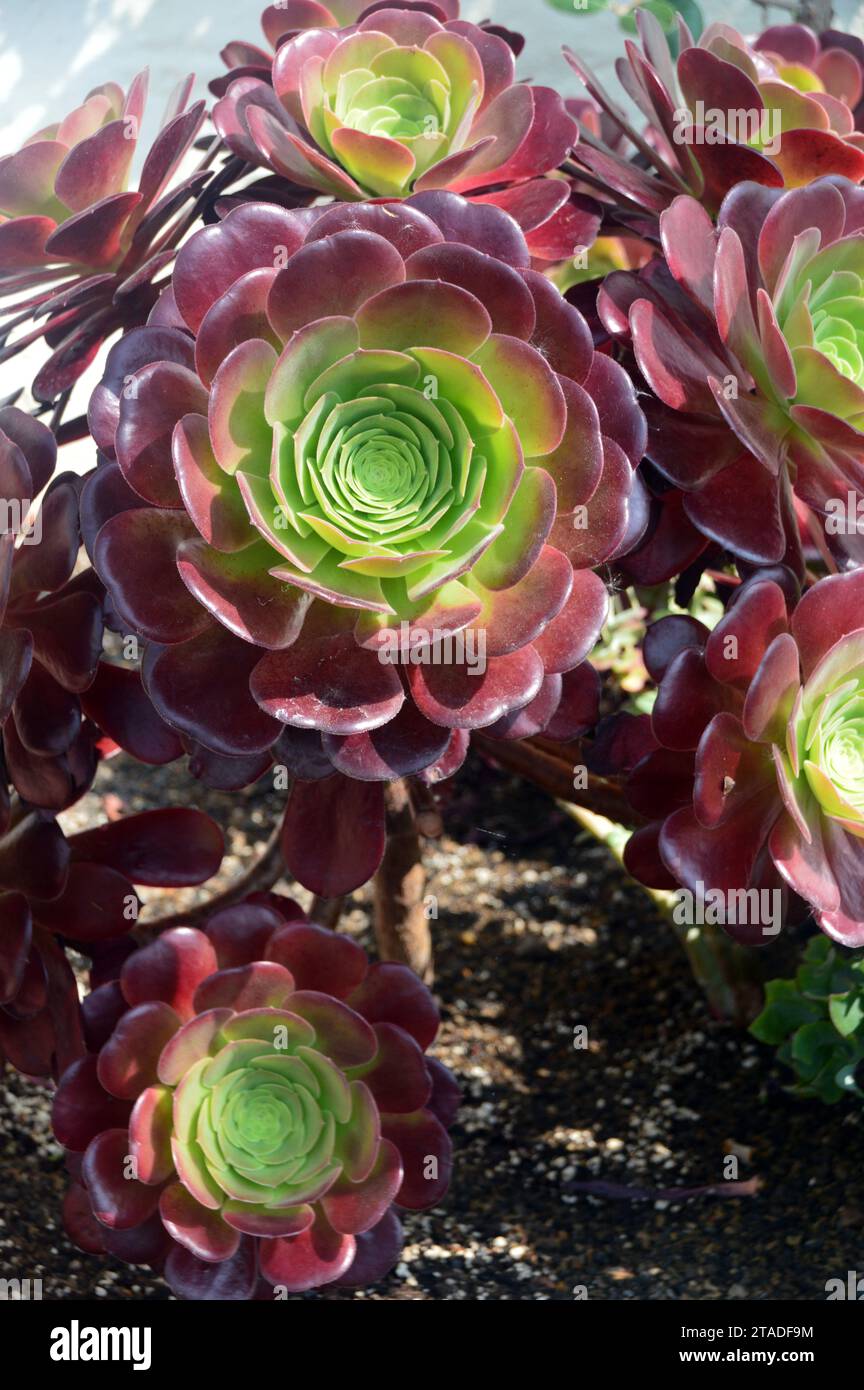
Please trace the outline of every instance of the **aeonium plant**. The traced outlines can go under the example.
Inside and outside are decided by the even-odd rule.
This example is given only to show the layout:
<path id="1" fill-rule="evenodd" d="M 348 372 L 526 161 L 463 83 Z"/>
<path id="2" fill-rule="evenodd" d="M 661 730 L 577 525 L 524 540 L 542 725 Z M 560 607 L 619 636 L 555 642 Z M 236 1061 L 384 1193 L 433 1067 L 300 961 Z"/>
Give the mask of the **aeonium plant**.
<path id="1" fill-rule="evenodd" d="M 100 758 L 124 749 L 142 762 L 155 765 L 174 761 L 185 751 L 201 756 L 162 722 L 143 691 L 135 668 L 102 659 L 105 591 L 93 569 L 80 563 L 81 537 L 80 478 L 71 472 L 53 476 L 57 458 L 56 437 L 46 425 L 15 406 L 0 409 L 0 469 L 6 509 L 0 541 L 0 725 L 5 779 L 26 806 L 53 813 L 70 808 L 92 784 Z M 5 783 L 2 790 L 4 805 L 8 802 Z"/>
<path id="2" fill-rule="evenodd" d="M 457 0 L 285 0 L 264 12 L 267 48 L 229 44 L 213 117 L 219 134 L 188 178 L 173 182 L 204 118 L 183 84 L 137 180 L 129 172 L 145 83 L 95 89 L 77 112 L 0 163 L 0 296 L 9 303 L 3 358 L 43 335 L 53 355 L 34 389 L 51 429 L 17 406 L 0 407 L 0 493 L 42 528 L 37 546 L 12 526 L 1 539 L 0 1047 L 18 1071 L 58 1081 L 53 1120 L 71 1178 L 64 1219 L 79 1247 L 158 1269 L 181 1298 L 264 1299 L 377 1281 L 400 1256 L 400 1212 L 428 1208 L 446 1193 L 457 1087 L 428 1051 L 439 1019 L 428 989 L 394 954 L 429 965 L 408 939 L 423 909 L 419 828 L 440 822 L 429 785 L 455 774 L 470 750 L 531 777 L 542 763 L 550 788 L 633 827 L 625 863 L 645 883 L 701 896 L 769 889 L 797 910 L 807 903 L 837 946 L 864 944 L 864 636 L 858 528 L 828 529 L 837 503 L 860 501 L 864 398 L 862 143 L 851 110 L 861 97 L 856 46 L 771 31 L 754 47 L 720 24 L 672 57 L 654 19 L 644 16 L 619 72 L 650 127 L 641 135 L 589 79 L 593 100 L 566 104 L 552 88 L 516 79 L 517 37 L 460 17 Z M 142 926 L 135 885 L 192 886 L 215 872 L 223 849 L 219 830 L 196 810 L 145 813 L 65 837 L 55 818 L 92 785 L 98 761 L 120 748 L 153 767 L 182 758 L 207 786 L 239 792 L 277 764 L 291 797 L 256 869 L 272 884 L 285 867 L 319 897 L 313 915 L 338 917 L 340 898 L 372 879 L 379 962 L 273 893 Z M 93 471 L 52 480 L 67 391 L 116 332 L 89 407 Z M 745 125 L 708 140 L 712 108 L 732 94 Z M 728 924 L 747 945 L 771 939 L 747 921 Z M 701 575 L 724 615 L 692 603 Z M 822 1029 L 803 1061 L 819 1077 Z M 847 1028 L 859 1004 L 853 986 L 839 1014 Z M 117 636 L 139 641 L 121 664 Z M 598 647 L 613 590 L 616 618 Z M 600 234 L 585 267 L 572 262 Z"/>
<path id="3" fill-rule="evenodd" d="M 145 321 L 160 291 L 158 277 L 171 262 L 179 236 L 188 225 L 187 206 L 208 179 L 206 166 L 171 184 L 204 121 L 204 101 L 188 106 L 193 79 L 186 78 L 170 96 L 159 134 L 147 154 L 134 189 L 128 186 L 146 100 L 148 77 L 145 70 L 134 79 L 126 93 L 112 81 L 93 89 L 70 115 L 32 136 L 17 153 L 0 158 L 0 327 L 5 340 L 0 361 L 13 357 L 31 342 L 44 338 L 52 352 L 35 377 L 32 389 L 37 401 L 50 402 L 71 387 L 92 361 L 104 341 L 120 330 Z M 32 329 L 21 328 L 33 318 L 38 322 Z"/>
<path id="4" fill-rule="evenodd" d="M 545 260 L 561 259 L 594 239 L 600 210 L 583 198 L 573 200 L 567 179 L 543 177 L 559 169 L 577 138 L 577 125 L 559 94 L 550 87 L 516 81 L 515 59 L 522 40 L 493 25 L 478 26 L 460 18 L 458 0 L 419 5 L 395 0 L 393 4 L 270 7 L 261 18 L 265 33 L 276 49 L 275 56 L 247 44 L 230 44 L 223 54 L 231 72 L 210 85 L 219 98 L 212 117 L 227 146 L 238 156 L 287 180 L 294 201 L 297 186 L 345 200 L 406 196 L 435 188 L 474 194 L 511 212 L 525 232 L 533 253 Z"/>
<path id="5" fill-rule="evenodd" d="M 765 53 L 775 65 L 781 78 L 802 91 L 817 94 L 825 94 L 851 108 L 857 130 L 861 129 L 861 107 L 864 96 L 864 50 L 860 38 L 829 29 L 818 34 L 806 24 L 792 23 L 770 26 L 759 35 L 753 46 L 757 52 Z"/>
<path id="6" fill-rule="evenodd" d="M 809 904 L 822 930 L 846 947 L 864 944 L 864 634 L 861 605 L 864 582 L 861 570 L 822 578 L 795 604 L 794 584 L 756 575 L 742 586 L 724 617 L 710 632 L 692 617 L 665 617 L 648 629 L 643 654 L 659 689 L 650 720 L 656 746 L 637 762 L 629 778 L 633 803 L 647 811 L 652 789 L 665 784 L 659 807 L 655 789 L 653 820 L 630 839 L 625 860 L 635 877 L 655 886 L 682 885 L 696 896 L 787 886 Z M 750 919 L 726 928 L 748 944 L 766 944 L 765 924 Z"/>
<path id="7" fill-rule="evenodd" d="M 146 640 L 143 683 L 164 721 L 218 755 L 248 757 L 279 742 L 281 760 L 300 782 L 323 781 L 322 794 L 334 805 L 334 772 L 372 789 L 347 793 L 371 842 L 354 887 L 373 871 L 380 853 L 381 783 L 438 766 L 455 771 L 476 728 L 506 740 L 542 731 L 552 739 L 571 739 L 595 720 L 598 682 L 586 658 L 606 615 L 606 588 L 591 568 L 631 543 L 643 520 L 632 472 L 644 449 L 645 424 L 628 376 L 610 357 L 595 353 L 584 320 L 531 265 L 524 236 L 506 213 L 447 193 L 425 193 L 398 204 L 359 204 L 291 211 L 257 203 L 240 206 L 181 248 L 162 323 L 128 333 L 112 351 L 90 407 L 90 428 L 104 455 L 81 498 L 93 559 L 121 623 Z M 308 833 L 311 792 L 300 787 L 291 823 Z M 298 876 L 310 873 L 306 845 L 288 858 Z"/>
<path id="8" fill-rule="evenodd" d="M 746 181 L 732 190 L 720 209 L 716 229 L 698 200 L 681 195 L 659 219 L 664 260 L 654 260 L 639 273 L 615 272 L 603 283 L 597 303 L 610 333 L 631 344 L 640 372 L 663 406 L 646 403 L 651 419 L 647 454 L 664 478 L 682 493 L 683 512 L 702 533 L 755 565 L 785 561 L 802 573 L 796 501 L 809 509 L 827 544 L 842 558 L 860 560 L 861 544 L 856 512 L 864 487 L 861 461 L 864 414 L 864 345 L 860 290 L 864 273 L 864 192 L 844 178 L 825 178 L 785 193 Z M 739 506 L 742 492 L 751 499 L 748 508 Z M 853 523 L 842 522 L 851 506 Z"/>
<path id="9" fill-rule="evenodd" d="M 573 157 L 609 200 L 622 224 L 649 225 L 680 193 L 690 193 L 714 216 L 726 196 L 739 184 L 750 181 L 772 189 L 805 187 L 821 176 L 834 174 L 858 183 L 864 175 L 864 153 L 852 110 L 860 88 L 838 74 L 837 95 L 805 70 L 764 49 L 751 47 L 743 36 L 723 21 L 709 24 L 696 42 L 679 16 L 679 53 L 674 59 L 660 23 L 647 9 L 635 13 L 640 44 L 628 42 L 616 69 L 623 89 L 648 123 L 643 132 L 628 119 L 578 55 L 566 49 L 565 54 L 616 135 L 627 137 L 625 151 L 584 130 Z M 845 71 L 846 53 L 840 59 Z"/>
<path id="10" fill-rule="evenodd" d="M 266 893 L 215 915 L 203 929 L 173 928 L 125 959 L 118 978 L 99 987 L 83 1005 L 91 1050 L 64 1074 L 54 1104 L 54 1133 L 67 1150 L 74 1178 L 65 1205 L 66 1228 L 79 1246 L 163 1270 L 171 1289 L 180 1297 L 217 1300 L 283 1297 L 326 1285 L 364 1285 L 381 1279 L 397 1261 L 402 1239 L 397 1209 L 420 1210 L 441 1201 L 451 1176 L 449 1128 L 458 1105 L 459 1092 L 445 1067 L 424 1055 L 438 1029 L 438 1012 L 426 987 L 403 965 L 368 962 L 359 944 L 307 921 L 292 900 Z"/>

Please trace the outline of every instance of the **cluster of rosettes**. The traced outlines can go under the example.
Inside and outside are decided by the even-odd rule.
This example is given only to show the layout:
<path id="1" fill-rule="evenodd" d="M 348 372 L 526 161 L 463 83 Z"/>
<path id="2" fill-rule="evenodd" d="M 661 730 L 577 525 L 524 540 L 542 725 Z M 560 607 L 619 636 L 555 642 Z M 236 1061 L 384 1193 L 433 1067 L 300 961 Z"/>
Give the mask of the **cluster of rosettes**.
<path id="1" fill-rule="evenodd" d="M 635 15 L 641 44 L 627 43 L 627 56 L 615 66 L 621 85 L 649 124 L 643 135 L 633 127 L 580 59 L 567 49 L 564 53 L 616 133 L 624 134 L 639 156 L 632 160 L 596 136 L 579 140 L 574 157 L 608 192 L 625 222 L 655 217 L 685 188 L 712 214 L 736 185 L 751 181 L 772 189 L 803 187 L 822 175 L 837 174 L 858 183 L 864 175 L 864 142 L 855 127 L 853 109 L 861 96 L 861 69 L 856 55 L 833 48 L 820 55 L 818 42 L 805 45 L 811 66 L 790 61 L 775 49 L 777 31 L 769 31 L 764 42 L 753 48 L 734 28 L 720 21 L 707 26 L 697 43 L 679 15 L 679 55 L 675 60 L 658 19 L 645 9 Z"/>
<path id="2" fill-rule="evenodd" d="M 864 192 L 843 178 L 826 178 L 786 193 L 747 182 L 733 189 L 720 208 L 717 229 L 697 200 L 681 196 L 659 219 L 665 260 L 654 260 L 641 273 L 614 272 L 599 292 L 599 311 L 610 333 L 630 343 L 640 370 L 663 406 L 646 405 L 651 421 L 646 453 L 665 479 L 683 492 L 684 515 L 701 533 L 753 564 L 789 562 L 802 574 L 793 494 L 820 518 L 864 492 L 861 458 L 864 451 Z M 855 527 L 827 528 L 827 541 L 839 555 L 858 561 L 862 556 L 860 536 Z"/>
<path id="3" fill-rule="evenodd" d="M 788 886 L 810 904 L 823 930 L 846 946 L 864 945 L 864 628 L 862 624 L 863 574 L 856 571 L 819 580 L 795 605 L 797 592 L 790 575 L 756 575 L 741 587 L 723 619 L 712 631 L 688 616 L 664 617 L 648 629 L 644 649 L 646 665 L 659 686 L 645 755 L 634 761 L 627 788 L 634 807 L 653 819 L 628 843 L 626 862 L 633 875 L 655 888 L 681 884 L 695 894 Z M 766 937 L 751 923 L 728 928 L 749 944 L 764 944 Z"/>
<path id="4" fill-rule="evenodd" d="M 0 300 L 22 295 L 2 311 L 7 331 L 34 315 L 42 322 L 6 345 L 0 361 L 42 336 L 53 351 L 32 385 L 37 400 L 50 401 L 71 386 L 94 358 L 102 342 L 119 328 L 144 322 L 160 291 L 152 281 L 173 260 L 172 237 L 176 215 L 207 181 L 207 172 L 198 171 L 167 189 L 205 119 L 203 100 L 186 109 L 193 79 L 184 80 L 172 95 L 159 133 L 144 162 L 136 191 L 127 187 L 146 99 L 147 72 L 136 77 L 126 93 L 113 82 L 97 87 L 64 120 L 37 133 L 18 152 L 0 159 Z"/>
<path id="5" fill-rule="evenodd" d="M 229 148 L 253 165 L 262 165 L 291 183 L 344 200 L 403 196 L 432 189 L 477 193 L 507 210 L 521 223 L 537 256 L 555 260 L 592 241 L 598 219 L 586 215 L 585 199 L 572 201 L 568 181 L 541 177 L 561 165 L 577 138 L 577 126 L 558 93 L 550 88 L 515 82 L 515 35 L 460 20 L 458 0 L 430 4 L 355 5 L 270 7 L 261 22 L 276 50 L 275 57 L 246 44 L 233 44 L 222 54 L 232 71 L 211 85 L 219 97 L 212 119 Z"/>
<path id="6" fill-rule="evenodd" d="M 438 1014 L 430 993 L 406 966 L 370 963 L 356 942 L 309 923 L 292 900 L 264 893 L 216 915 L 203 930 L 173 929 L 127 958 L 118 977 L 88 995 L 84 1009 L 90 1051 L 64 1074 L 54 1102 L 54 1127 L 74 1177 L 65 1205 L 67 1230 L 82 1248 L 158 1267 L 179 1297 L 219 1300 L 282 1297 L 328 1284 L 359 1285 L 376 1281 L 393 1268 L 401 1248 L 401 1228 L 393 1206 L 417 1211 L 440 1201 L 449 1183 L 451 1145 L 447 1132 L 458 1106 L 459 1092 L 446 1068 L 423 1054 L 438 1032 Z"/>
<path id="7" fill-rule="evenodd" d="M 595 353 L 584 320 L 531 265 L 523 234 L 507 214 L 448 193 L 425 193 L 398 204 L 361 204 L 299 210 L 245 203 L 182 247 L 159 323 L 127 334 L 112 351 L 90 407 L 90 430 L 105 455 L 82 497 L 92 556 L 121 623 L 147 640 L 142 676 L 151 700 L 168 724 L 222 758 L 261 759 L 281 737 L 279 757 L 297 777 L 343 774 L 378 783 L 462 758 L 470 729 L 510 738 L 542 731 L 552 738 L 569 739 L 593 722 L 597 677 L 585 660 L 605 617 L 607 592 L 590 568 L 628 546 L 642 523 L 642 508 L 631 506 L 633 471 L 642 454 L 646 427 L 628 376 L 610 357 Z"/>
<path id="8" fill-rule="evenodd" d="M 135 925 L 140 904 L 132 883 L 163 888 L 191 886 L 203 882 L 219 869 L 223 848 L 222 834 L 211 819 L 198 811 L 182 809 L 145 812 L 66 838 L 54 818 L 16 803 L 4 816 L 0 838 L 0 1056 L 25 1075 L 57 1078 L 85 1052 L 76 982 L 64 948 L 69 945 L 96 961 Z"/>

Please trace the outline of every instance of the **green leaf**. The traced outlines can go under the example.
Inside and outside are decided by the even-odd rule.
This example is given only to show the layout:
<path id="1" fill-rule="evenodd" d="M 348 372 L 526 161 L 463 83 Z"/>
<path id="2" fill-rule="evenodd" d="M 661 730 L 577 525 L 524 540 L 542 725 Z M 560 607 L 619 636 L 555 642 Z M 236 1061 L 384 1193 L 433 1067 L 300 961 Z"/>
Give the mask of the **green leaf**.
<path id="1" fill-rule="evenodd" d="M 674 33 L 676 28 L 676 7 L 664 0 L 646 0 L 646 3 L 637 7 L 652 13 L 658 20 L 667 35 Z M 637 33 L 635 10 L 621 16 L 619 20 L 619 26 L 625 33 Z"/>
<path id="2" fill-rule="evenodd" d="M 814 963 L 823 962 L 834 957 L 835 949 L 831 941 L 827 936 L 820 932 L 808 940 L 804 954 L 804 959 Z"/>
<path id="3" fill-rule="evenodd" d="M 776 1046 L 802 1025 L 814 1023 L 820 1016 L 819 1007 L 801 995 L 794 980 L 778 979 L 767 983 L 765 987 L 765 1008 L 750 1026 L 750 1033 L 759 1040 Z"/>
<path id="4" fill-rule="evenodd" d="M 704 25 L 704 19 L 698 4 L 693 0 L 679 0 L 675 7 L 690 30 L 695 41 L 698 41 Z"/>
<path id="5" fill-rule="evenodd" d="M 832 991 L 832 981 L 837 962 L 836 954 L 828 938 L 821 933 L 808 942 L 804 955 L 804 961 L 796 975 L 799 990 L 811 997 L 826 999 Z"/>
<path id="6" fill-rule="evenodd" d="M 855 1033 L 864 1018 L 864 1003 L 860 994 L 851 990 L 843 994 L 833 994 L 829 1000 L 829 1016 L 838 1033 L 845 1039 Z"/>
<path id="7" fill-rule="evenodd" d="M 836 1082 L 836 1070 L 834 1062 L 829 1061 L 819 1072 L 815 1078 L 804 1088 L 804 1093 L 814 1096 L 826 1104 L 835 1104 L 843 1098 L 843 1092 Z"/>
<path id="8" fill-rule="evenodd" d="M 791 1051 L 792 1039 L 790 1035 L 777 1049 L 777 1057 L 780 1062 L 794 1070 L 794 1064 Z"/>
<path id="9" fill-rule="evenodd" d="M 850 967 L 851 963 L 841 960 L 837 964 L 832 974 L 829 994 L 843 994 L 850 992 L 860 993 L 864 984 Z"/>
<path id="10" fill-rule="evenodd" d="M 835 1072 L 846 1052 L 832 1025 L 826 1021 L 806 1023 L 796 1033 L 792 1042 L 792 1056 L 801 1077 L 806 1082 L 815 1083 L 819 1074 L 826 1066 L 833 1064 Z"/>

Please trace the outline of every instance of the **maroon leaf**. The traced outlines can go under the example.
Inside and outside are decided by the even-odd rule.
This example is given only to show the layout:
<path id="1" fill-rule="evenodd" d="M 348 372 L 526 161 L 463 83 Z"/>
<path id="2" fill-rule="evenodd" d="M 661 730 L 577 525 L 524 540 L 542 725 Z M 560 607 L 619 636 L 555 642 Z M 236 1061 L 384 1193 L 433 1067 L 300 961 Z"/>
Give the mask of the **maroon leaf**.
<path id="1" fill-rule="evenodd" d="M 383 790 L 381 784 L 359 782 L 336 775 L 320 783 L 298 783 L 293 787 L 283 823 L 282 844 L 288 868 L 303 886 L 324 897 L 336 897 L 354 891 L 372 877 L 381 861 L 385 844 L 385 828 Z"/>
<path id="2" fill-rule="evenodd" d="M 404 1168 L 403 1181 L 396 1198 L 397 1205 L 413 1210 L 422 1210 L 440 1201 L 448 1188 L 452 1161 L 452 1146 L 448 1134 L 439 1121 L 429 1110 L 421 1110 L 409 1115 L 382 1115 L 382 1135 L 396 1146 L 402 1157 Z"/>
<path id="3" fill-rule="evenodd" d="M 133 630 L 154 642 L 175 643 L 185 641 L 210 628 L 212 620 L 183 584 L 176 567 L 177 550 L 182 541 L 196 533 L 185 513 L 146 508 L 122 512 L 106 521 L 97 535 L 94 548 L 94 565 Z M 129 564 L 129 555 L 135 555 L 135 564 Z"/>
<path id="4" fill-rule="evenodd" d="M 66 885 L 60 896 L 48 902 L 33 903 L 34 916 L 39 925 L 76 941 L 97 942 L 123 935 L 136 919 L 140 904 L 128 880 L 114 869 L 98 863 L 74 862 L 70 865 Z"/>
<path id="5" fill-rule="evenodd" d="M 230 1258 L 215 1262 L 199 1259 L 183 1246 L 175 1243 L 168 1256 L 165 1266 L 165 1279 L 177 1297 L 201 1301 L 249 1301 L 254 1295 L 258 1275 L 254 1240 L 249 1237 L 242 1237 L 237 1250 Z"/>
<path id="6" fill-rule="evenodd" d="M 350 632 L 337 635 L 298 641 L 293 647 L 266 655 L 257 665 L 251 679 L 252 693 L 263 709 L 285 723 L 338 735 L 348 735 L 376 728 L 390 720 L 402 706 L 405 695 L 395 667 L 380 660 L 376 654 L 358 646 Z"/>
<path id="7" fill-rule="evenodd" d="M 209 918 L 207 925 L 207 934 L 216 952 L 219 969 L 230 968 L 265 959 L 269 942 L 275 931 L 283 925 L 283 918 L 275 908 L 247 901 L 222 910 Z M 291 964 L 277 956 L 272 957 L 291 969 Z"/>
<path id="8" fill-rule="evenodd" d="M 373 1024 L 386 1022 L 396 1025 L 414 1038 L 422 1050 L 428 1048 L 436 1037 L 440 1021 L 437 1007 L 428 989 L 407 966 L 391 962 L 372 964 L 364 981 L 349 998 L 350 1006 Z"/>
<path id="9" fill-rule="evenodd" d="M 116 743 L 140 762 L 152 765 L 162 765 L 172 762 L 183 754 L 183 746 L 178 736 L 159 716 L 144 691 L 138 671 L 130 667 L 124 667 L 100 661 L 94 682 L 81 698 L 81 706 L 87 716 Z"/>
<path id="10" fill-rule="evenodd" d="M 99 1054 L 97 1072 L 100 1083 L 110 1094 L 124 1100 L 134 1101 L 146 1087 L 153 1085 L 157 1079 L 157 1064 L 163 1048 L 181 1026 L 180 1017 L 170 1006 L 160 1001 L 151 1001 L 129 1009 L 119 1021 L 112 1035 Z"/>
<path id="11" fill-rule="evenodd" d="M 183 887 L 202 883 L 218 870 L 224 848 L 222 832 L 213 820 L 202 812 L 188 808 L 174 807 L 128 816 L 73 836 L 70 841 L 74 861 L 86 860 L 110 866 L 136 883 L 158 887 Z"/>
<path id="12" fill-rule="evenodd" d="M 157 940 L 135 952 L 124 964 L 121 974 L 121 987 L 130 1005 L 156 1000 L 161 1000 L 172 1007 L 185 1020 L 194 1016 L 194 994 L 200 982 L 218 968 L 215 951 L 207 936 L 194 928 L 174 928 L 161 934 Z"/>
<path id="13" fill-rule="evenodd" d="M 271 935 L 266 947 L 266 958 L 279 963 L 290 971 L 299 990 L 322 991 L 338 999 L 345 999 L 362 983 L 367 971 L 367 962 L 364 950 L 350 938 L 311 923 L 295 922 L 281 927 Z"/>
<path id="14" fill-rule="evenodd" d="M 301 1292 L 333 1282 L 349 1268 L 354 1257 L 356 1246 L 353 1236 L 337 1234 L 319 1209 L 314 1225 L 297 1236 L 267 1240 L 260 1246 L 260 1267 L 262 1276 L 272 1285 L 281 1286 L 288 1292 Z"/>
<path id="15" fill-rule="evenodd" d="M 159 1201 L 159 1191 L 127 1176 L 130 1154 L 128 1129 L 106 1129 L 92 1140 L 85 1153 L 82 1168 L 82 1174 L 87 1187 L 94 1214 L 101 1223 L 114 1230 L 132 1229 L 152 1215 Z"/>
<path id="16" fill-rule="evenodd" d="M 172 725 L 213 751 L 228 756 L 248 756 L 269 748 L 278 736 L 281 725 L 258 705 L 250 693 L 250 677 L 260 663 L 260 650 L 236 638 L 219 625 L 213 625 L 198 636 L 175 647 L 148 650 L 143 675 L 147 692 L 161 715 Z"/>

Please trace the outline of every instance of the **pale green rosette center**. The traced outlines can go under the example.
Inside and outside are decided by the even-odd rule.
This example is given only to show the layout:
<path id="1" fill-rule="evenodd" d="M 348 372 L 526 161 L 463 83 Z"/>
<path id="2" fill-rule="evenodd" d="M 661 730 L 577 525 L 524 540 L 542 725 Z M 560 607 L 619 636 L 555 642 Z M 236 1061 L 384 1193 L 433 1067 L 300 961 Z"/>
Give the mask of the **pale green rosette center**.
<path id="1" fill-rule="evenodd" d="M 854 287 L 844 284 L 842 292 L 833 297 L 830 279 L 811 303 L 814 340 L 814 346 L 826 356 L 843 376 L 859 385 L 864 385 L 864 285 L 856 275 Z"/>
<path id="2" fill-rule="evenodd" d="M 346 1080 L 327 1058 L 311 1047 L 299 1046 L 293 1052 L 283 1051 L 255 1038 L 229 1043 L 213 1058 L 205 1058 L 191 1069 L 177 1090 L 174 1103 L 175 1156 L 182 1181 L 197 1199 L 212 1207 L 230 1201 L 279 1210 L 316 1199 L 329 1186 L 341 1166 L 336 1154 L 338 1126 L 346 1124 L 352 1108 Z"/>
<path id="3" fill-rule="evenodd" d="M 854 833 L 864 836 L 864 673 L 855 673 L 837 689 L 826 696 L 812 717 L 807 733 L 807 747 L 804 768 L 808 783 L 823 812 L 841 821 Z"/>
<path id="4" fill-rule="evenodd" d="M 800 235 L 778 280 L 774 298 L 779 324 L 792 353 L 797 382 L 794 404 L 806 405 L 834 415 L 860 429 L 864 420 L 864 240 L 858 236 L 847 237 L 818 250 L 818 232 L 814 228 Z"/>

